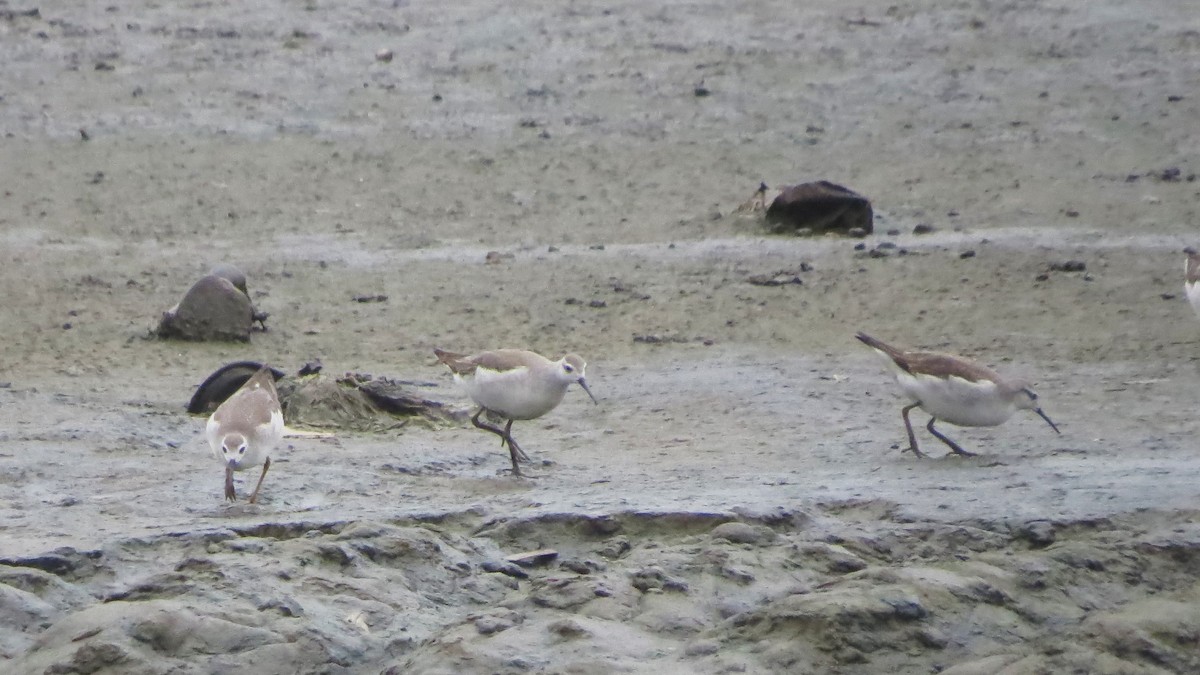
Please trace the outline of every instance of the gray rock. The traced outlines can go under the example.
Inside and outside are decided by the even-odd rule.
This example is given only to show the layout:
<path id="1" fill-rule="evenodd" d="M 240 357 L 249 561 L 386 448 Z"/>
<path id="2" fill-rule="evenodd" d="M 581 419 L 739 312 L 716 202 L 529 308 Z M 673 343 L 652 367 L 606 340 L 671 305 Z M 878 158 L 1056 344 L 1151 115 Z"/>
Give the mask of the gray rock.
<path id="1" fill-rule="evenodd" d="M 191 287 L 177 306 L 164 313 L 157 332 L 161 338 L 201 341 L 249 341 L 251 329 L 255 314 L 249 297 L 229 280 L 221 276 L 209 275 L 202 278 Z"/>
<path id="2" fill-rule="evenodd" d="M 826 181 L 818 181 L 786 187 L 772 202 L 766 212 L 766 221 L 771 232 L 778 234 L 787 233 L 799 233 L 805 230 L 816 233 L 835 232 L 848 235 L 855 230 L 860 230 L 852 236 L 864 236 L 873 232 L 873 210 L 869 200 L 846 187 Z"/>
<path id="3" fill-rule="evenodd" d="M 687 592 L 689 587 L 686 581 L 669 576 L 660 568 L 656 566 L 650 566 L 631 572 L 631 585 L 638 590 L 644 592 L 664 591 Z"/>
<path id="4" fill-rule="evenodd" d="M 0 631 L 0 654 L 10 654 L 24 649 L 33 641 L 33 637 L 58 617 L 59 612 L 54 606 L 29 592 L 0 583 L 0 624 L 6 628 Z"/>
<path id="5" fill-rule="evenodd" d="M 590 636 L 591 632 L 589 631 L 576 621 L 570 618 L 553 621 L 547 625 L 547 631 L 561 640 L 572 640 Z"/>
<path id="6" fill-rule="evenodd" d="M 684 650 L 684 654 L 691 657 L 711 655 L 720 651 L 721 646 L 719 640 L 709 639 L 699 639 L 687 645 Z"/>
<path id="7" fill-rule="evenodd" d="M 767 528 L 756 527 L 742 522 L 733 521 L 721 524 L 713 528 L 710 534 L 713 539 L 723 539 L 735 543 L 756 544 L 765 540 L 769 541 L 775 534 Z"/>
<path id="8" fill-rule="evenodd" d="M 598 553 L 603 557 L 612 560 L 622 558 L 630 552 L 631 548 L 628 538 L 623 535 L 619 535 L 609 540 L 599 549 Z"/>
<path id="9" fill-rule="evenodd" d="M 474 625 L 477 631 L 482 635 L 491 635 L 511 628 L 516 624 L 512 618 L 508 616 L 485 615 L 474 618 Z"/>
<path id="10" fill-rule="evenodd" d="M 526 579 L 530 575 L 523 569 L 514 563 L 503 561 L 488 560 L 482 563 L 481 567 L 485 572 L 492 573 L 500 573 L 518 579 Z"/>
<path id="11" fill-rule="evenodd" d="M 1016 532 L 1019 537 L 1028 541 L 1034 548 L 1043 548 L 1054 543 L 1056 539 L 1055 528 L 1054 524 L 1048 521 L 1031 521 L 1020 526 Z"/>
<path id="12" fill-rule="evenodd" d="M 235 266 L 227 263 L 219 263 L 210 270 L 209 275 L 226 279 L 236 288 L 244 294 L 249 296 L 246 277 L 245 273 Z"/>
<path id="13" fill-rule="evenodd" d="M 558 556 L 558 552 L 552 549 L 540 549 L 540 550 L 525 552 L 512 555 L 506 557 L 506 561 L 528 568 L 547 565 L 554 560 Z"/>
<path id="14" fill-rule="evenodd" d="M 537 606 L 559 609 L 568 609 L 580 606 L 598 597 L 594 583 L 590 579 L 582 577 L 576 577 L 568 579 L 541 579 L 533 581 L 533 586 L 530 596 L 530 601 Z"/>

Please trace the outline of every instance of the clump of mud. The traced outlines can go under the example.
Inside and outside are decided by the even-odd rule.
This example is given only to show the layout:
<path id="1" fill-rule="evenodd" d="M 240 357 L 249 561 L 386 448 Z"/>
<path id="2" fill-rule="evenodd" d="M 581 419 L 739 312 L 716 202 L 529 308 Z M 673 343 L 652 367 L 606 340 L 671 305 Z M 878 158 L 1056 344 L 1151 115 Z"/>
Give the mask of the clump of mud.
<path id="1" fill-rule="evenodd" d="M 415 423 L 431 428 L 460 423 L 465 417 L 464 413 L 452 409 L 440 402 L 422 397 L 412 392 L 411 385 L 391 378 L 357 374 L 335 377 L 319 373 L 311 376 L 283 379 L 277 384 L 285 418 L 289 425 L 366 432 L 377 432 L 400 428 Z"/>
<path id="2" fill-rule="evenodd" d="M 0 654 L 9 673 L 221 671 L 268 673 L 645 672 L 889 672 L 912 673 L 1074 672 L 1109 673 L 1197 672 L 1200 662 L 1194 639 L 1200 626 L 1194 571 L 1200 546 L 1200 529 L 1185 516 L 1145 512 L 1120 523 L 1115 520 L 945 523 L 907 521 L 882 502 L 831 505 L 824 510 L 763 513 L 633 512 L 602 514 L 551 513 L 520 519 L 478 510 L 391 522 L 270 522 L 119 541 L 93 552 L 64 548 L 33 557 L 0 559 Z"/>

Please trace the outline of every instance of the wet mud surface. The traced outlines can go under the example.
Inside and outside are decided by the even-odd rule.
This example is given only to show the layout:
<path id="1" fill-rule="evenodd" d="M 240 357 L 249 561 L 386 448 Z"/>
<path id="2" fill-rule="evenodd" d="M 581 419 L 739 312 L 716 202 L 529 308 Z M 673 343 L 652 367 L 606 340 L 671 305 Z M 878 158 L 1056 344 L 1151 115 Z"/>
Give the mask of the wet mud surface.
<path id="1" fill-rule="evenodd" d="M 0 149 L 0 662 L 5 672 L 609 673 L 613 672 L 1184 673 L 1199 670 L 1197 385 L 1200 323 L 1182 296 L 1182 248 L 1198 239 L 1196 163 L 1200 18 L 1182 2 L 972 5 L 927 1 L 887 7 L 776 3 L 523 5 L 386 3 L 35 5 L 0 4 Z M 547 417 L 513 427 L 533 462 L 527 479 L 513 479 L 495 439 L 463 424 L 285 439 L 256 506 L 221 501 L 222 473 L 185 406 L 197 384 L 223 363 L 253 358 L 290 371 L 319 358 L 329 373 L 373 373 L 411 382 L 421 395 L 468 410 L 431 348 L 467 351 L 504 346 L 583 354 L 598 407 L 576 390 Z M 952 351 L 1033 381 L 1061 436 L 1028 412 L 995 429 L 942 429 L 979 457 L 958 459 L 918 427 L 925 462 L 903 452 L 902 400 L 874 355 L 852 338 L 859 329 L 895 344 Z M 872 198 L 876 233 L 865 239 L 765 237 L 761 223 L 734 212 L 756 187 L 826 179 Z M 248 344 L 185 344 L 149 338 L 161 314 L 218 261 L 244 269 L 254 305 L 272 316 Z M 528 568 L 505 559 L 542 548 L 558 555 Z"/>

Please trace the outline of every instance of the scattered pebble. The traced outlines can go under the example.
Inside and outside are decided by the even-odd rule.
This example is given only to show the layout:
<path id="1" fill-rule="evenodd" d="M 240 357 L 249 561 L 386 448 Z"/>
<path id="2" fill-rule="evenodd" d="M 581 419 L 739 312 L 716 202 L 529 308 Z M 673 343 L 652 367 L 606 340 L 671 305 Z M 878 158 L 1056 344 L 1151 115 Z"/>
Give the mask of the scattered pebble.
<path id="1" fill-rule="evenodd" d="M 1084 261 L 1076 260 L 1070 260 L 1066 261 L 1052 263 L 1048 266 L 1050 271 L 1068 272 L 1081 272 L 1086 270 L 1086 265 Z"/>
<path id="2" fill-rule="evenodd" d="M 753 285 L 769 287 L 791 285 L 802 285 L 804 280 L 795 272 L 786 270 L 770 274 L 758 274 L 752 275 L 747 278 L 747 282 Z"/>
<path id="3" fill-rule="evenodd" d="M 558 551 L 551 549 L 541 549 L 538 550 L 520 553 L 508 556 L 505 560 L 525 568 L 547 565 L 558 557 Z"/>
<path id="4" fill-rule="evenodd" d="M 525 579 L 530 576 L 524 569 L 512 562 L 489 560 L 481 563 L 481 569 L 489 573 L 498 573 L 518 579 Z"/>

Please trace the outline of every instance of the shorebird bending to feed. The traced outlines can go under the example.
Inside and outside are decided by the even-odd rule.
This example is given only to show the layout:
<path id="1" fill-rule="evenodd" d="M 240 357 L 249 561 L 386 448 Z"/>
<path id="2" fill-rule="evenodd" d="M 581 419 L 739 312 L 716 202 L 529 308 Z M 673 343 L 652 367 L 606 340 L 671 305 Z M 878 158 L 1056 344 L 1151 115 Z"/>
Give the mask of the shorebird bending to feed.
<path id="1" fill-rule="evenodd" d="M 535 419 L 554 409 L 562 400 L 570 384 L 578 383 L 594 402 L 598 403 L 588 387 L 585 378 L 586 361 L 578 355 L 568 354 L 554 362 L 534 352 L 514 349 L 504 349 L 465 355 L 433 349 L 438 360 L 449 368 L 455 380 L 480 408 L 471 419 L 474 426 L 500 436 L 502 449 L 506 444 L 510 451 L 513 475 L 520 475 L 517 459 L 529 460 L 510 434 L 513 421 Z M 508 420 L 503 429 L 480 420 L 485 410 Z"/>
<path id="2" fill-rule="evenodd" d="M 265 365 L 232 395 L 222 403 L 211 416 L 206 427 L 207 440 L 215 457 L 226 466 L 225 494 L 226 500 L 237 501 L 233 481 L 233 472 L 260 465 L 263 469 L 255 489 L 249 498 L 249 503 L 255 503 L 264 478 L 271 464 L 269 454 L 281 440 L 284 423 L 271 369 Z"/>
<path id="3" fill-rule="evenodd" d="M 932 416 L 926 428 L 958 455 L 974 456 L 934 428 L 935 421 L 941 420 L 960 426 L 997 426 L 1008 420 L 1018 410 L 1032 410 L 1044 419 L 1058 434 L 1057 427 L 1038 405 L 1036 393 L 1025 382 L 1004 379 L 987 367 L 961 357 L 942 353 L 899 350 L 859 331 L 855 337 L 884 357 L 897 382 L 913 402 L 901 410 L 911 449 L 918 458 L 925 456 L 919 449 L 909 418 L 909 411 L 918 406 Z"/>
<path id="4" fill-rule="evenodd" d="M 1185 264 L 1185 284 L 1184 289 L 1187 297 L 1195 312 L 1200 316 L 1200 253 L 1194 247 L 1188 247 L 1183 250 L 1188 255 Z"/>

